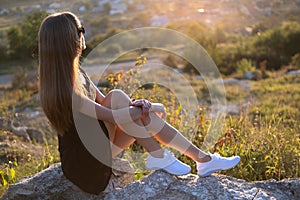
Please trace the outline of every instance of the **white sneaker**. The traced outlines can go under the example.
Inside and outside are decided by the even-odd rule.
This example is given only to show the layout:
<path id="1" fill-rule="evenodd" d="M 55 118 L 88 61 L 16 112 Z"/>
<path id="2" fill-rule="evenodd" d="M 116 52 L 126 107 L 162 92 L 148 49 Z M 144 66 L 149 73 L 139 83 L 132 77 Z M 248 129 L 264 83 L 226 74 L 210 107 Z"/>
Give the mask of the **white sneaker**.
<path id="1" fill-rule="evenodd" d="M 240 162 L 240 157 L 238 156 L 226 157 L 222 157 L 218 154 L 216 153 L 214 154 L 210 154 L 211 158 L 211 160 L 207 162 L 203 163 L 197 162 L 197 167 L 198 175 L 202 177 L 208 176 L 217 171 L 230 169 L 231 168 L 235 166 Z"/>
<path id="2" fill-rule="evenodd" d="M 164 153 L 164 157 L 162 158 L 156 158 L 152 156 L 149 153 L 147 160 L 145 164 L 147 169 L 150 170 L 158 170 L 160 169 L 165 171 L 171 174 L 176 175 L 184 175 L 190 173 L 191 169 L 191 167 L 175 158 L 168 150 L 165 150 Z"/>

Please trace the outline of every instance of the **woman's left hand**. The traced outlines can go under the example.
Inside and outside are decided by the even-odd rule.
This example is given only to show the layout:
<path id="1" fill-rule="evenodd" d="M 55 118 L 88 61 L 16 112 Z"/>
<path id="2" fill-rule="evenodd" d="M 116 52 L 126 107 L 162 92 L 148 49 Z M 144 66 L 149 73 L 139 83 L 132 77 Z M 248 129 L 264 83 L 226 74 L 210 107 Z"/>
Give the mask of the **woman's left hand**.
<path id="1" fill-rule="evenodd" d="M 133 99 L 132 98 L 131 103 L 132 106 L 141 107 L 142 111 L 142 115 L 144 116 L 148 116 L 151 108 L 151 104 L 148 100 L 142 99 L 137 100 Z"/>

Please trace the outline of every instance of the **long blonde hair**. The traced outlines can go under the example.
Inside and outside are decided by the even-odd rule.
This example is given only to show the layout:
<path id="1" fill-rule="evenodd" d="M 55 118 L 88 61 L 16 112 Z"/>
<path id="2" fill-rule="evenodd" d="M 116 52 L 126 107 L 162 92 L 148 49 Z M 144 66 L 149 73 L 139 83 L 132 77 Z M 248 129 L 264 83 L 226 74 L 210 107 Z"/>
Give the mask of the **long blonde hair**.
<path id="1" fill-rule="evenodd" d="M 62 12 L 50 15 L 43 20 L 39 32 L 39 75 L 40 97 L 41 104 L 48 119 L 53 126 L 58 132 L 60 134 L 64 134 L 68 129 L 72 121 L 72 97 L 73 91 L 78 91 L 75 87 L 79 87 L 77 81 L 77 77 L 79 65 L 79 57 L 81 56 L 82 44 L 80 33 L 81 24 L 77 17 L 73 13 L 67 12 Z"/>

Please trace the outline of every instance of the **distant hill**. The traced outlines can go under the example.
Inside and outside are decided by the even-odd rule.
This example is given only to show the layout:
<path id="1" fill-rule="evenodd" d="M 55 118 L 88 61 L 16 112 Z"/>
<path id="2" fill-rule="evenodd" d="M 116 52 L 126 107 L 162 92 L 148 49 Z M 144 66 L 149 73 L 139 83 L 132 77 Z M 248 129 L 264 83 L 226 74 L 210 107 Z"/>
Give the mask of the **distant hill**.
<path id="1" fill-rule="evenodd" d="M 169 23 L 180 21 L 189 21 L 191 20 L 200 22 L 210 27 L 221 26 L 228 31 L 249 31 L 251 27 L 261 22 L 270 27 L 274 26 L 285 20 L 295 20 L 300 21 L 300 0 L 213 0 L 191 0 L 187 1 L 177 0 L 123 0 L 93 0 L 89 1 L 71 0 L 66 0 L 54 3 L 49 3 L 39 0 L 22 1 L 18 0 L 0 0 L 0 30 L 5 30 L 11 25 L 19 23 L 25 15 L 35 10 L 42 9 L 50 13 L 62 10 L 69 10 L 77 14 L 85 21 L 90 22 L 106 16 L 111 20 L 112 24 L 118 28 L 125 29 L 146 26 L 163 26 Z"/>

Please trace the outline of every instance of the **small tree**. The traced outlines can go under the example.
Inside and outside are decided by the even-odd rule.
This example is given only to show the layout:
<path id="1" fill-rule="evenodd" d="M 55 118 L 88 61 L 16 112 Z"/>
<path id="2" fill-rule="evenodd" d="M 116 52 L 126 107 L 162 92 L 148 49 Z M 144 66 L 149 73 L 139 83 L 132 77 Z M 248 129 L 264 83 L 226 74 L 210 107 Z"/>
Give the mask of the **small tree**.
<path id="1" fill-rule="evenodd" d="M 16 26 L 13 26 L 8 30 L 7 35 L 9 47 L 8 48 L 8 54 L 10 57 L 14 57 L 16 59 L 23 57 L 21 56 L 21 52 L 23 52 L 24 44 L 23 46 L 22 39 L 22 32 L 20 28 L 21 27 L 14 25 Z"/>
<path id="2" fill-rule="evenodd" d="M 40 10 L 41 11 L 36 11 L 31 13 L 26 16 L 21 25 L 16 25 L 11 27 L 8 31 L 7 38 L 8 36 L 9 49 L 11 58 L 18 59 L 31 58 L 38 53 L 38 33 L 42 20 L 48 15 L 47 12 Z"/>
<path id="3" fill-rule="evenodd" d="M 28 14 L 26 17 L 21 26 L 21 28 L 23 35 L 22 39 L 23 41 L 23 45 L 27 46 L 25 47 L 28 56 L 32 56 L 37 54 L 38 40 L 38 33 L 42 20 L 48 15 L 46 11 L 41 10 Z"/>

